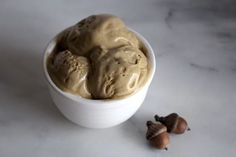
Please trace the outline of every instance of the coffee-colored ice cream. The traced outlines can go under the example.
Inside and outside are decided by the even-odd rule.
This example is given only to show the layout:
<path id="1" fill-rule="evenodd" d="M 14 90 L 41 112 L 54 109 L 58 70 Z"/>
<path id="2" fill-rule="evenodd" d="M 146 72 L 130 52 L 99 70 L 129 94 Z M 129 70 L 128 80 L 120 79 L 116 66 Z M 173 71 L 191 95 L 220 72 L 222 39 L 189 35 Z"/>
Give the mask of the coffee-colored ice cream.
<path id="1" fill-rule="evenodd" d="M 75 25 L 68 29 L 67 34 L 64 39 L 64 43 L 65 43 L 67 48 L 72 52 L 78 55 L 85 55 L 91 51 L 94 47 L 104 47 L 108 49 L 110 49 L 125 45 L 130 45 L 134 47 L 139 47 L 139 42 L 137 38 L 134 33 L 128 30 L 122 20 L 115 16 L 104 14 L 106 15 L 94 15 L 87 18 L 81 21 Z"/>
<path id="2" fill-rule="evenodd" d="M 88 81 L 88 86 L 94 98 L 102 98 L 119 97 L 127 95 L 133 92 L 142 84 L 147 73 L 147 60 L 144 54 L 138 49 L 134 47 L 128 46 L 123 46 L 118 48 L 109 50 L 105 50 L 101 49 L 92 51 L 90 57 L 91 62 L 92 60 L 92 65 L 90 77 Z"/>
<path id="3" fill-rule="evenodd" d="M 148 61 L 141 43 L 137 37 L 133 32 L 129 31 L 121 19 L 112 15 L 103 14 L 101 15 L 93 15 L 83 20 L 59 34 L 58 47 L 53 54 L 49 57 L 48 66 L 49 74 L 56 85 L 62 90 L 76 94 L 86 98 L 99 99 L 112 99 L 126 96 L 134 92 L 146 82 L 148 75 Z"/>
<path id="4" fill-rule="evenodd" d="M 91 96 L 90 92 L 88 91 L 87 84 L 87 77 L 89 70 L 89 62 L 87 58 L 82 56 L 73 55 L 70 51 L 66 50 L 65 51 L 59 52 L 53 59 L 53 61 L 49 66 L 51 73 L 51 77 L 52 75 L 54 79 L 53 79 L 57 86 L 62 89 L 69 92 L 76 93 L 86 98 L 90 98 Z"/>

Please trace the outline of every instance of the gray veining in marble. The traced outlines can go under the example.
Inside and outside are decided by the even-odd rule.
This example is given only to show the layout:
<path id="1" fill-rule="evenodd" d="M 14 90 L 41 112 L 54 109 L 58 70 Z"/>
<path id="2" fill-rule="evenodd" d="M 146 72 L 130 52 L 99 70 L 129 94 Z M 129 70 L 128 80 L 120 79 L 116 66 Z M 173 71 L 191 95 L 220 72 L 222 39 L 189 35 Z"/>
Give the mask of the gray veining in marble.
<path id="1" fill-rule="evenodd" d="M 117 0 L 104 0 L 94 3 L 90 1 L 70 1 L 60 0 L 56 2 L 52 1 L 6 0 L 0 0 L 0 157 L 44 157 L 107 156 L 120 156 L 153 157 L 160 156 L 185 157 L 236 156 L 236 128 L 235 124 L 236 118 L 236 1 L 232 0 L 217 1 L 211 0 L 151 0 L 147 1 L 135 0 L 127 0 L 125 4 Z M 82 18 L 92 14 L 105 12 L 114 14 L 123 18 L 128 25 L 145 36 L 152 46 L 156 54 L 157 64 L 157 72 L 144 103 L 135 115 L 125 123 L 113 128 L 101 130 L 88 129 L 75 125 L 64 118 L 54 105 L 49 95 L 42 72 L 42 61 L 43 51 L 46 45 L 53 36 L 63 29 L 75 23 Z M 157 113 L 163 115 L 176 111 L 188 119 L 192 131 L 180 136 L 171 135 L 171 144 L 168 151 L 161 151 L 150 148 L 145 138 L 146 129 L 145 124 L 146 120 L 153 119 L 153 115 Z"/>

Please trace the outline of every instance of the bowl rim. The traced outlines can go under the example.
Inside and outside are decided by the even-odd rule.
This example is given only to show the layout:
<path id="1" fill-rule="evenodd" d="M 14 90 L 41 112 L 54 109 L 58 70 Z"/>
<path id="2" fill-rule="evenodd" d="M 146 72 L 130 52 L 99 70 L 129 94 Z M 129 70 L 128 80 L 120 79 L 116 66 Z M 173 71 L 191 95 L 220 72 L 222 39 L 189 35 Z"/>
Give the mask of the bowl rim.
<path id="1" fill-rule="evenodd" d="M 143 86 L 138 89 L 134 92 L 127 96 L 116 99 L 90 99 L 84 98 L 78 95 L 72 94 L 71 93 L 62 91 L 59 87 L 57 87 L 55 83 L 52 80 L 49 74 L 47 67 L 47 61 L 48 57 L 52 52 L 56 44 L 58 37 L 60 33 L 67 29 L 68 28 L 66 28 L 51 39 L 51 41 L 49 42 L 44 50 L 43 59 L 43 66 L 44 76 L 46 79 L 48 84 L 58 93 L 62 96 L 74 100 L 74 101 L 89 104 L 95 104 L 97 105 L 95 106 L 100 106 L 96 104 L 104 104 L 110 103 L 117 104 L 117 102 L 127 101 L 127 99 L 134 97 L 143 90 L 145 89 L 143 88 L 148 88 L 154 76 L 156 68 L 156 64 L 155 55 L 153 50 L 151 46 L 148 42 L 141 34 L 137 32 L 132 29 L 128 28 L 131 31 L 135 34 L 144 45 L 147 50 L 147 54 L 149 61 L 150 68 L 149 71 L 149 76 L 147 80 Z"/>

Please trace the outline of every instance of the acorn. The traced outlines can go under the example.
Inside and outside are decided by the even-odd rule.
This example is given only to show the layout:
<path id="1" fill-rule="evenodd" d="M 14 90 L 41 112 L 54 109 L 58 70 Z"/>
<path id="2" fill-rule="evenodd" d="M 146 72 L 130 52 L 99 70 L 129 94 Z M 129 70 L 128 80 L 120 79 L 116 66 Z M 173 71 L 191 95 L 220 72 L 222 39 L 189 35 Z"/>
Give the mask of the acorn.
<path id="1" fill-rule="evenodd" d="M 166 126 L 165 126 L 159 122 L 158 123 L 154 123 L 151 121 L 147 121 L 146 126 L 147 124 L 148 129 L 146 135 L 146 139 L 150 141 L 150 144 L 154 147 L 158 149 L 163 149 L 168 150 L 167 146 L 169 143 L 169 135 L 168 135 Z"/>
<path id="2" fill-rule="evenodd" d="M 156 116 L 154 117 L 157 122 L 160 122 L 167 127 L 167 132 L 171 133 L 180 134 L 184 133 L 187 129 L 189 132 L 190 128 L 188 126 L 187 122 L 184 118 L 180 117 L 177 113 L 172 113 L 170 114 L 165 117 L 159 117 L 158 115 L 154 115 Z"/>

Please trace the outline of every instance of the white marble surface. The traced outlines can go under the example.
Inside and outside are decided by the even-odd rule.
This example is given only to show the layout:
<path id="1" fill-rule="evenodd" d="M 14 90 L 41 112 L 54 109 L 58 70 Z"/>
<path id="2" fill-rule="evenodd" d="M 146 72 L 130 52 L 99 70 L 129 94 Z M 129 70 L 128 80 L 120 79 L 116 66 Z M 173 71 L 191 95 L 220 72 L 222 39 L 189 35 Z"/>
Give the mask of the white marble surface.
<path id="1" fill-rule="evenodd" d="M 107 156 L 118 156 L 153 157 L 159 156 L 186 157 L 235 156 L 236 152 L 236 35 L 236 20 L 235 1 L 231 0 L 218 2 L 211 0 L 190 1 L 151 0 L 145 2 L 141 0 L 128 0 L 125 5 L 119 1 L 103 0 L 98 3 L 83 1 L 69 1 L 61 0 L 56 2 L 46 0 L 34 1 L 0 0 L 0 157 L 54 157 L 96 156 L 100 157 Z M 51 100 L 44 79 L 42 69 L 42 57 L 44 48 L 49 40 L 58 32 L 66 27 L 91 14 L 104 12 L 111 13 L 122 17 L 128 25 L 145 36 L 151 44 L 156 52 L 157 64 L 157 71 L 152 86 L 144 103 L 137 113 L 128 121 L 116 127 L 102 130 L 93 130 L 80 127 L 71 123 L 62 116 Z M 168 151 L 160 151 L 150 148 L 145 138 L 146 129 L 145 124 L 146 120 L 152 119 L 155 113 L 164 115 L 173 112 L 177 112 L 188 119 L 192 131 L 180 136 L 171 136 L 171 144 Z"/>

